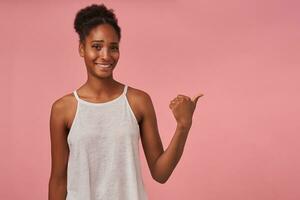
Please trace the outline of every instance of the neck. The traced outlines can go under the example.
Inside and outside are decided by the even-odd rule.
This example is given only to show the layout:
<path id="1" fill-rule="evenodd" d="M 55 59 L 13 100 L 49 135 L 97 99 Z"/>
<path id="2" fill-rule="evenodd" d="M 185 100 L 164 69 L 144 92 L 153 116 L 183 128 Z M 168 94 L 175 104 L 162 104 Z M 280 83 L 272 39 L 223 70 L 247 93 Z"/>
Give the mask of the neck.
<path id="1" fill-rule="evenodd" d="M 94 94 L 96 96 L 100 94 L 110 94 L 121 84 L 112 78 L 114 77 L 112 77 L 101 79 L 95 77 L 91 77 L 91 75 L 87 80 L 85 84 L 83 86 L 88 90 L 90 94 Z"/>

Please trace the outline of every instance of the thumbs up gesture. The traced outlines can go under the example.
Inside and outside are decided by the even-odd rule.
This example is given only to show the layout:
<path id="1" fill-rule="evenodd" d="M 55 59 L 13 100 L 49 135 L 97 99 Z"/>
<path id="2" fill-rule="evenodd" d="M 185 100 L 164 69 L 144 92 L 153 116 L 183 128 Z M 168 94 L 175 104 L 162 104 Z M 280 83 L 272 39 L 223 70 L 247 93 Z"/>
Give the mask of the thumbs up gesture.
<path id="1" fill-rule="evenodd" d="M 188 129 L 191 127 L 192 123 L 192 118 L 199 98 L 203 96 L 204 95 L 200 93 L 192 98 L 192 100 L 190 97 L 183 95 L 179 95 L 170 102 L 169 107 L 171 109 L 176 120 L 178 125 L 180 125 L 180 126 Z"/>

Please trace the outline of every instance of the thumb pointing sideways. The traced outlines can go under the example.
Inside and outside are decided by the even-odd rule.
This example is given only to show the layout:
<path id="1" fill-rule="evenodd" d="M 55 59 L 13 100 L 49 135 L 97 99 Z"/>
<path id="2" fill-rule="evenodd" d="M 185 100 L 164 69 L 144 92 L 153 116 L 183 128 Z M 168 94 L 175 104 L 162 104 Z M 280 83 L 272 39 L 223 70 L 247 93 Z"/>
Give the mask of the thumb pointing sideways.
<path id="1" fill-rule="evenodd" d="M 193 97 L 192 102 L 193 100 L 195 107 L 197 103 L 199 98 L 203 96 L 204 96 L 204 95 L 200 93 L 200 94 L 197 95 Z"/>

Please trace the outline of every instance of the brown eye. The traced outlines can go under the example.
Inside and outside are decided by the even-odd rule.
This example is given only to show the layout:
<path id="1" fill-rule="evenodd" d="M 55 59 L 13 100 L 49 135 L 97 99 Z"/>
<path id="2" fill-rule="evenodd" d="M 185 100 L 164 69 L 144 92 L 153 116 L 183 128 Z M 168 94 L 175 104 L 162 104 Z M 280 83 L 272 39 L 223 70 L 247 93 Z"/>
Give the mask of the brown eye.
<path id="1" fill-rule="evenodd" d="M 117 46 L 112 47 L 113 50 L 119 50 L 119 47 Z"/>
<path id="2" fill-rule="evenodd" d="M 97 49 L 98 51 L 100 49 L 100 45 L 93 45 L 92 47 Z"/>

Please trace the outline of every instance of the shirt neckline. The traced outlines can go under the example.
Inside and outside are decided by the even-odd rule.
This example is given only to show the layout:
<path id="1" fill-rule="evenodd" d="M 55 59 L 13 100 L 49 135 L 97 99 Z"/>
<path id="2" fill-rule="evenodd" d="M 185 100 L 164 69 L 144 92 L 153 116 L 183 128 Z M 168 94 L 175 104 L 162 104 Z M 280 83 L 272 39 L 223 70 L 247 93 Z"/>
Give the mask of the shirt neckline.
<path id="1" fill-rule="evenodd" d="M 127 87 L 127 85 L 124 85 L 124 88 L 122 94 L 117 97 L 109 101 L 105 102 L 91 102 L 81 99 L 78 95 L 77 90 L 74 90 L 73 92 L 75 97 L 78 101 L 79 102 L 80 102 L 87 105 L 98 106 L 102 106 L 111 104 L 116 102 L 122 98 L 126 93 Z"/>

